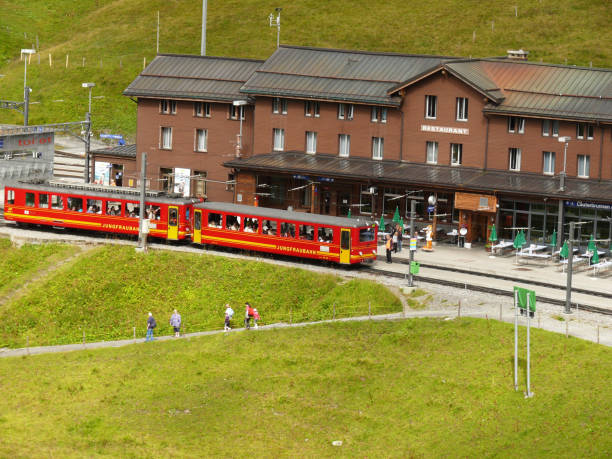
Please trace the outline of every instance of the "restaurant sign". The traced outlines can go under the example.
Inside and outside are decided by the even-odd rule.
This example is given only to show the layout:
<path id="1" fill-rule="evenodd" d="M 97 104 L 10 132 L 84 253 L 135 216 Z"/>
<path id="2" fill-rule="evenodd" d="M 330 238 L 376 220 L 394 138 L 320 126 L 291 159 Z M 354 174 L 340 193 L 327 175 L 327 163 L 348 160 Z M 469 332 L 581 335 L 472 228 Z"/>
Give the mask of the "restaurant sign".
<path id="1" fill-rule="evenodd" d="M 467 128 L 448 127 L 444 126 L 421 125 L 421 131 L 428 132 L 444 133 L 449 134 L 469 135 L 469 129 Z"/>

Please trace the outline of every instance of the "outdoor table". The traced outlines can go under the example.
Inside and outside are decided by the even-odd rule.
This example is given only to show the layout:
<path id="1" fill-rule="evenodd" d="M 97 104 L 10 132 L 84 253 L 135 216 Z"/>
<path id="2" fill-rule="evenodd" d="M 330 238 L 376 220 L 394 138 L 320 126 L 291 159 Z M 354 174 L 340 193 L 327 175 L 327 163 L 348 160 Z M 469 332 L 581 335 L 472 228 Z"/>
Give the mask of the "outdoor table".
<path id="1" fill-rule="evenodd" d="M 499 243 L 492 246 L 491 248 L 493 252 L 498 251 L 502 253 L 506 249 L 512 248 L 513 246 L 513 242 L 511 241 L 505 241 L 501 240 L 503 241 L 499 241 Z"/>
<path id="2" fill-rule="evenodd" d="M 580 257 L 578 256 L 574 256 L 572 261 L 573 265 L 573 269 L 574 268 L 578 266 L 587 262 L 589 260 L 586 258 Z M 568 263 L 568 259 L 564 259 L 560 261 L 560 265 L 562 266 L 562 271 L 565 272 L 565 267 Z"/>
<path id="3" fill-rule="evenodd" d="M 455 245 L 458 241 L 457 236 L 458 236 L 458 232 L 455 230 L 452 231 L 447 233 L 448 234 L 446 235 L 451 237 L 451 244 Z"/>

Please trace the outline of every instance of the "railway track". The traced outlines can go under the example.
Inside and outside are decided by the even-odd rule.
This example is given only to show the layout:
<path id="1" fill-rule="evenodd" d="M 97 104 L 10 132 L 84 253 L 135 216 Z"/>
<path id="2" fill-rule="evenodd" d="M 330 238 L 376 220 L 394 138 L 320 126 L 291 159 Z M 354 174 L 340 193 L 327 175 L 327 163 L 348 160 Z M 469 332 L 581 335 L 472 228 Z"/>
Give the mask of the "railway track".
<path id="1" fill-rule="evenodd" d="M 419 275 L 415 275 L 413 280 L 422 282 L 435 284 L 485 293 L 509 297 L 514 296 L 511 290 L 484 286 L 464 281 L 456 281 Z M 479 272 L 475 272 L 456 268 L 426 264 L 421 263 L 421 268 L 426 268 L 457 273 L 464 274 L 485 279 L 492 279 L 512 282 L 516 282 L 516 279 L 509 276 L 498 275 Z M 587 304 L 583 302 L 572 301 L 571 306 L 572 310 L 579 310 L 606 315 L 612 315 L 612 309 Z M 405 278 L 406 273 L 393 271 L 372 267 L 364 267 L 364 270 L 371 272 L 374 274 L 398 278 Z M 543 287 L 556 290 L 566 291 L 565 287 L 540 281 L 522 280 L 519 282 L 523 285 L 538 287 Z M 609 299 L 612 306 L 612 294 L 604 292 L 589 291 L 584 289 L 576 288 L 572 288 L 572 292 L 597 297 Z M 565 306 L 565 300 L 538 295 L 538 300 L 553 305 Z M 398 260 L 397 262 L 408 265 L 408 261 L 402 260 Z"/>

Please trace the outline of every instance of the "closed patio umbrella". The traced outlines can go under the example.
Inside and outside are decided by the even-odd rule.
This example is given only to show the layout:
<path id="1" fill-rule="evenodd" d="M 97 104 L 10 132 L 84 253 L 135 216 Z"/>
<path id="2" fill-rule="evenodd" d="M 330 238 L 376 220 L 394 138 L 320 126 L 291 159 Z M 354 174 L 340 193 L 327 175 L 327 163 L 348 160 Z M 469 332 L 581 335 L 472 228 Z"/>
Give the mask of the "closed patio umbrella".
<path id="1" fill-rule="evenodd" d="M 396 206 L 396 210 L 393 217 L 392 221 L 399 224 L 401 220 L 401 219 L 398 206 Z"/>
<path id="2" fill-rule="evenodd" d="M 493 243 L 497 241 L 498 240 L 498 236 L 497 236 L 495 224 L 493 224 L 491 230 L 489 238 L 489 241 Z"/>
<path id="3" fill-rule="evenodd" d="M 385 228 L 384 215 L 381 215 L 381 217 L 379 225 L 379 230 L 384 232 L 385 230 Z"/>
<path id="4" fill-rule="evenodd" d="M 567 240 L 565 240 L 559 254 L 560 257 L 565 258 L 567 259 L 569 254 L 569 249 L 568 245 Z"/>
<path id="5" fill-rule="evenodd" d="M 554 231 L 553 231 L 551 239 L 551 245 L 553 248 L 556 247 L 557 243 L 557 234 L 556 230 Z"/>
<path id="6" fill-rule="evenodd" d="M 592 252 L 591 263 L 591 264 L 595 264 L 599 263 L 599 257 L 597 249 L 595 248 L 596 249 Z"/>
<path id="7" fill-rule="evenodd" d="M 347 218 L 351 218 L 351 209 L 349 208 L 347 216 Z"/>
<path id="8" fill-rule="evenodd" d="M 513 246 L 516 250 L 520 248 L 525 244 L 526 240 L 523 233 L 523 230 L 520 230 L 517 234 L 514 240 Z"/>
<path id="9" fill-rule="evenodd" d="M 591 235 L 587 246 L 587 250 L 592 253 L 596 252 L 597 250 L 593 235 Z"/>

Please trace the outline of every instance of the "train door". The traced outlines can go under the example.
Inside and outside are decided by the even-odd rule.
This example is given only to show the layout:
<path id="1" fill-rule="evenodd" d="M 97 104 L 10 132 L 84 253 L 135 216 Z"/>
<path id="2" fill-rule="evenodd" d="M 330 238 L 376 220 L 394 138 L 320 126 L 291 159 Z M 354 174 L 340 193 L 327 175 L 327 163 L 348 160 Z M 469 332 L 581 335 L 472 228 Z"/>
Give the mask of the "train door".
<path id="1" fill-rule="evenodd" d="M 179 210 L 177 206 L 168 206 L 168 229 L 167 238 L 170 240 L 178 240 L 178 228 L 179 214 Z"/>
<path id="2" fill-rule="evenodd" d="M 194 209 L 194 223 L 193 242 L 198 244 L 201 243 L 201 231 L 202 211 L 199 209 Z"/>
<path id="3" fill-rule="evenodd" d="M 350 260 L 351 244 L 350 242 L 351 238 L 351 233 L 350 229 L 341 229 L 340 253 L 340 261 L 338 261 L 342 264 L 350 264 Z"/>

